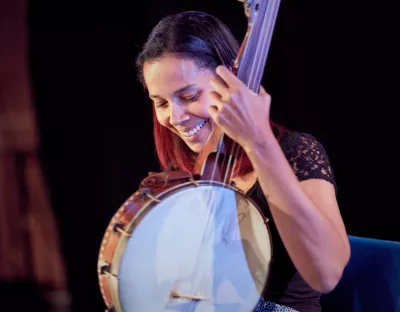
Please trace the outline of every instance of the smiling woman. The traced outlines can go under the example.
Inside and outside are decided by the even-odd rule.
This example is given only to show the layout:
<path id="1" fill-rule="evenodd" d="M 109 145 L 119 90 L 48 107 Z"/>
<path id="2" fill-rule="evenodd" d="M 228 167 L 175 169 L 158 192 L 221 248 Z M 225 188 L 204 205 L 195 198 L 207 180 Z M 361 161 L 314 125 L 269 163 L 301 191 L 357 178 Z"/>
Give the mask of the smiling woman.
<path id="1" fill-rule="evenodd" d="M 329 159 L 323 146 L 312 135 L 287 130 L 270 121 L 271 95 L 260 85 L 266 42 L 271 39 L 270 24 L 280 0 L 258 0 L 244 5 L 252 26 L 244 43 L 247 52 L 239 53 L 239 45 L 227 27 L 216 18 L 203 12 L 189 11 L 163 18 L 151 32 L 136 62 L 140 80 L 152 101 L 155 145 L 163 172 L 151 174 L 141 182 L 139 189 L 122 205 L 108 226 L 100 248 L 98 267 L 99 282 L 104 301 L 111 311 L 169 311 L 173 309 L 184 311 L 257 311 L 320 312 L 320 294 L 330 292 L 339 282 L 350 255 L 349 243 L 336 198 L 336 185 Z M 213 157 L 218 146 L 212 170 L 198 170 Z M 218 160 L 226 161 L 226 168 L 220 170 Z M 239 146 L 243 157 L 233 148 Z"/>
<path id="2" fill-rule="evenodd" d="M 136 62 L 140 82 L 149 91 L 149 95 L 153 102 L 153 121 L 155 144 L 159 160 L 163 169 L 175 168 L 180 170 L 192 172 L 195 164 L 196 158 L 215 125 L 208 110 L 212 103 L 209 98 L 210 91 L 214 90 L 210 83 L 211 78 L 216 77 L 216 67 L 221 64 L 231 68 L 236 57 L 239 47 L 237 40 L 233 37 L 229 29 L 221 22 L 202 12 L 191 12 L 176 18 L 172 16 L 167 16 L 154 28 Z M 241 175 L 252 172 L 252 165 L 245 154 L 238 169 Z M 271 122 L 273 129 L 278 136 L 283 128 Z"/>
<path id="3" fill-rule="evenodd" d="M 214 124 L 208 111 L 208 107 L 213 104 L 208 95 L 212 88 L 209 82 L 215 75 L 210 69 L 200 69 L 193 60 L 179 58 L 175 56 L 166 54 L 156 61 L 145 62 L 143 70 L 147 88 L 155 107 L 155 112 L 158 123 L 173 132 L 183 140 L 192 151 L 199 153 L 212 131 Z"/>
<path id="4" fill-rule="evenodd" d="M 136 61 L 139 77 L 153 103 L 154 135 L 158 156 L 163 169 L 174 168 L 183 171 L 193 172 L 196 157 L 205 145 L 216 126 L 238 143 L 245 152 L 240 169 L 232 179 L 236 185 L 261 206 L 263 212 L 270 220 L 274 260 L 268 286 L 256 311 L 320 311 L 320 294 L 331 291 L 338 282 L 348 261 L 350 252 L 348 239 L 336 199 L 336 185 L 328 157 L 323 147 L 312 135 L 289 131 L 269 120 L 270 96 L 262 87 L 258 95 L 253 92 L 230 71 L 239 49 L 238 43 L 225 25 L 216 18 L 205 13 L 189 11 L 166 17 L 155 26 Z"/>

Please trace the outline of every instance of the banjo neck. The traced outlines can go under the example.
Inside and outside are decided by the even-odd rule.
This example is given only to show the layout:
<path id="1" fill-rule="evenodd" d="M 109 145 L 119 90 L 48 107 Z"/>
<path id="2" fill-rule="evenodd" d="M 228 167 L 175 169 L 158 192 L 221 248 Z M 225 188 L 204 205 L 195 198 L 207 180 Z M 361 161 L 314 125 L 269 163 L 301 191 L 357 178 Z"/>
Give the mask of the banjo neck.
<path id="1" fill-rule="evenodd" d="M 233 66 L 232 71 L 246 86 L 254 92 L 258 93 L 263 75 L 272 38 L 276 19 L 279 10 L 280 0 L 238 0 L 244 4 L 244 11 L 248 21 L 248 28 Z M 194 174 L 199 176 L 201 179 L 215 181 L 230 184 L 239 166 L 243 151 L 239 145 L 225 134 L 217 127 L 210 136 L 203 149 L 198 155 L 194 169 Z"/>

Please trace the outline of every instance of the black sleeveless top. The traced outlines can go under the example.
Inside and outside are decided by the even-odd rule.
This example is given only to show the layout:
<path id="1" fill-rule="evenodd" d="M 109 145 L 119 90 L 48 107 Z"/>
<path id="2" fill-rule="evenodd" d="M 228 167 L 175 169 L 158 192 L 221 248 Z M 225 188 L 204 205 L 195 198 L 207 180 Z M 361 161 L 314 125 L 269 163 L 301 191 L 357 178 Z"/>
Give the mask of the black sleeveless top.
<path id="1" fill-rule="evenodd" d="M 320 293 L 312 289 L 303 279 L 297 271 L 292 262 L 285 248 L 278 232 L 270 211 L 268 204 L 261 188 L 257 181 L 247 193 L 250 198 L 256 202 L 269 220 L 268 224 L 270 228 L 273 249 L 270 275 L 267 288 L 264 295 L 264 299 L 279 304 L 290 307 L 301 312 L 320 312 Z M 312 135 L 296 132 L 284 132 L 280 139 L 280 144 L 284 153 L 299 181 L 315 178 L 327 180 L 333 184 L 336 190 L 336 185 L 328 157 L 323 147 Z"/>

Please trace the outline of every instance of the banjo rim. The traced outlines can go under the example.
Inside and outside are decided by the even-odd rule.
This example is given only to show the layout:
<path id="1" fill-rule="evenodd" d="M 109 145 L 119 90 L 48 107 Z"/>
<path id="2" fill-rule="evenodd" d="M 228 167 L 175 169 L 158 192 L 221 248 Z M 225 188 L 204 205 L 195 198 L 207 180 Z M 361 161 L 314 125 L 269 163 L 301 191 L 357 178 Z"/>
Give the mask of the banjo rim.
<path id="1" fill-rule="evenodd" d="M 104 235 L 98 257 L 98 279 L 101 292 L 104 301 L 107 307 L 106 311 L 121 312 L 123 311 L 120 300 L 119 291 L 119 277 L 120 265 L 129 239 L 135 228 L 146 215 L 148 212 L 157 207 L 157 204 L 167 197 L 177 192 L 200 186 L 214 186 L 227 188 L 242 196 L 251 203 L 252 206 L 256 208 L 261 217 L 264 221 L 264 225 L 267 230 L 270 251 L 270 263 L 268 267 L 268 273 L 258 303 L 262 300 L 263 295 L 268 287 L 270 279 L 270 269 L 273 258 L 273 245 L 270 227 L 268 224 L 269 220 L 264 214 L 259 206 L 255 201 L 242 191 L 232 185 L 210 180 L 196 180 L 190 179 L 185 183 L 167 185 L 161 189 L 152 189 L 148 188 L 140 189 L 131 195 L 120 207 L 114 215 L 108 225 Z"/>

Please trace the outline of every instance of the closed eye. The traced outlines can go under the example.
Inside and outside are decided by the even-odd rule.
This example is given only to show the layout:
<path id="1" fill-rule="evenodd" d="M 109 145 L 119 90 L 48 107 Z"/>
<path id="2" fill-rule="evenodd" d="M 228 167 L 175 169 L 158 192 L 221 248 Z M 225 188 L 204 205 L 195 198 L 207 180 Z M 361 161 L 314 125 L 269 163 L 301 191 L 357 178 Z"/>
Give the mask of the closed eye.
<path id="1" fill-rule="evenodd" d="M 201 91 L 196 93 L 195 94 L 183 97 L 183 96 L 179 99 L 183 102 L 193 102 L 197 100 L 200 96 L 201 95 Z M 159 103 L 154 102 L 155 107 L 158 108 L 163 108 L 167 106 L 168 104 L 168 102 L 166 101 L 164 102 L 157 102 Z"/>
<path id="2" fill-rule="evenodd" d="M 155 108 L 160 108 L 164 107 L 169 103 L 167 102 L 162 102 L 160 103 L 155 103 L 153 104 L 157 107 Z"/>
<path id="3" fill-rule="evenodd" d="M 199 97 L 201 93 L 202 92 L 198 92 L 194 94 L 189 96 L 184 97 L 180 98 L 183 100 L 181 101 L 187 102 L 191 102 L 196 101 Z"/>

